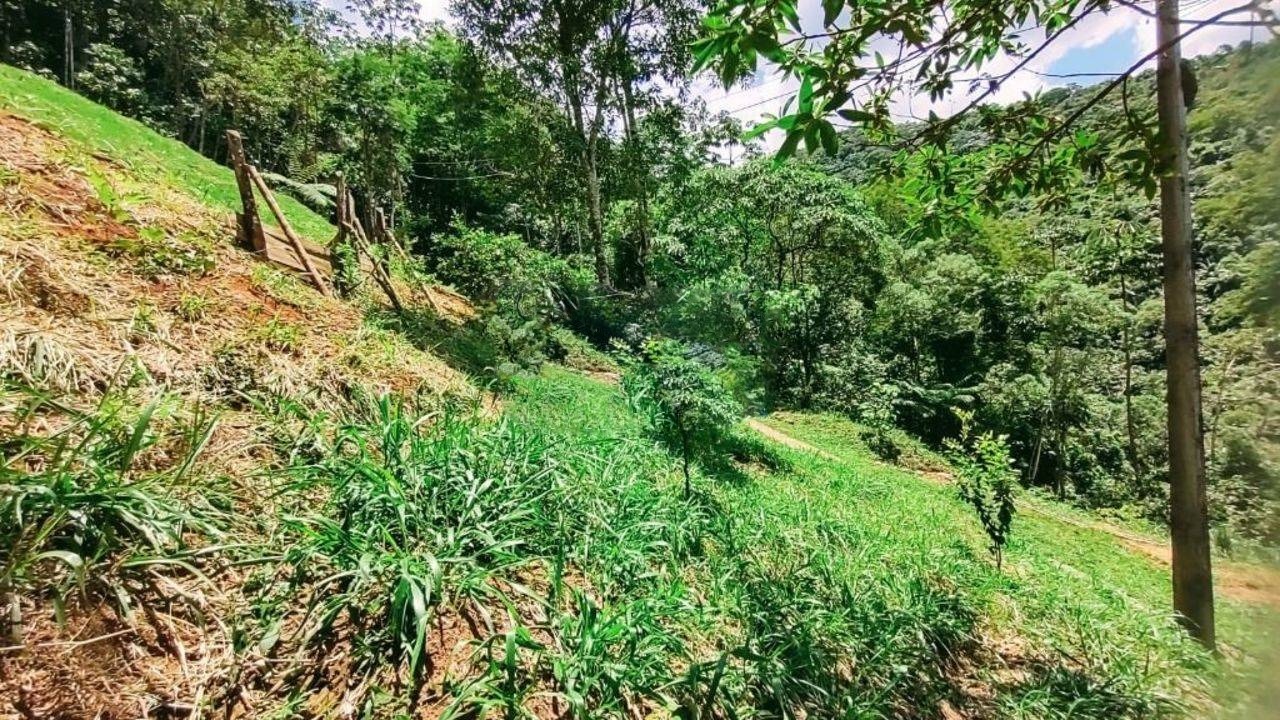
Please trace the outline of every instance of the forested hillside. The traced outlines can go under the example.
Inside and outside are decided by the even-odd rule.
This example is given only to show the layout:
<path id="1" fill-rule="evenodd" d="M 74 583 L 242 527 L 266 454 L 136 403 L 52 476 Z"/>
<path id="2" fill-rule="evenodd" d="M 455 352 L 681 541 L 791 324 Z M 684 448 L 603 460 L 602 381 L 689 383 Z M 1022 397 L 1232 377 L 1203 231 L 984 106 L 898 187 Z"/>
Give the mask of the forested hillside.
<path id="1" fill-rule="evenodd" d="M 869 182 L 878 154 L 852 138 L 824 168 L 866 189 L 882 219 L 905 230 L 878 291 L 861 299 L 867 311 L 863 346 L 839 353 L 846 358 L 870 355 L 861 366 L 875 368 L 858 384 L 884 391 L 897 423 L 936 443 L 957 430 L 957 421 L 947 415 L 960 395 L 974 408 L 976 425 L 1008 436 L 1025 481 L 1096 507 L 1123 507 L 1159 520 L 1165 511 L 1159 226 L 1154 203 L 1140 192 L 1081 181 L 964 218 L 943 241 L 917 239 L 931 208 L 917 193 L 919 178 Z M 1204 369 L 1206 445 L 1213 511 L 1222 544 L 1243 538 L 1273 544 L 1277 541 L 1277 438 L 1273 427 L 1277 382 L 1275 348 L 1277 161 L 1276 117 L 1280 117 L 1280 46 L 1272 44 L 1202 57 L 1196 65 L 1201 91 L 1190 114 Z M 1083 128 L 1124 122 L 1123 98 L 1117 95 L 1087 112 Z M 1069 115 L 1092 95 L 1088 88 L 1049 91 L 1045 99 L 1056 114 Z M 1132 83 L 1130 102 L 1138 112 L 1152 112 L 1153 78 L 1149 73 Z M 981 163 L 985 133 L 972 121 L 955 149 Z M 836 392 L 839 398 L 858 398 L 857 392 Z"/>
<path id="2" fill-rule="evenodd" d="M 203 22 L 213 8 L 167 9 L 138 36 L 130 5 L 83 6 L 82 57 L 72 80 L 84 94 L 144 120 L 217 158 L 223 157 L 222 129 L 235 125 L 253 140 L 259 165 L 302 183 L 325 179 L 340 168 L 372 200 L 398 210 L 405 233 L 443 278 L 485 299 L 543 292 L 522 282 L 552 286 L 563 296 L 547 313 L 605 347 L 631 323 L 715 348 L 744 400 L 756 407 L 811 407 L 843 412 L 875 428 L 898 426 L 938 446 L 960 428 L 953 407 L 974 411 L 973 428 L 1007 435 L 1024 481 L 1093 507 L 1110 507 L 1159 521 L 1165 511 L 1158 229 L 1153 202 L 1124 188 L 1098 187 L 1085 178 L 959 221 L 934 215 L 917 177 L 884 180 L 875 171 L 892 153 L 848 137 L 837 157 L 777 168 L 761 158 L 729 167 L 706 161 L 734 132 L 687 104 L 648 89 L 635 94 L 624 137 L 595 139 L 602 207 L 598 232 L 573 148 L 580 131 L 547 94 L 525 91 L 532 74 L 485 60 L 480 48 L 441 30 L 424 29 L 420 40 L 395 40 L 414 29 L 412 12 L 371 2 L 363 21 L 381 31 L 360 38 L 317 7 L 296 23 L 284 10 L 219 12 L 220 25 Z M 1277 115 L 1280 50 L 1272 43 L 1197 59 L 1200 93 L 1191 117 L 1199 279 L 1203 297 L 1206 458 L 1219 541 L 1277 541 L 1274 333 Z M 54 9 L 35 3 L 4 11 L 24 19 L 30 38 L 11 37 L 5 59 L 57 76 Z M 636 78 L 680 74 L 679 41 L 692 33 L 693 6 L 664 15 L 669 37 L 635 40 Z M 1147 74 L 1085 114 L 1084 128 L 1125 122 L 1124 102 L 1153 114 L 1153 75 Z M 987 137 L 974 117 L 953 147 L 980 160 Z M 1086 100 L 1089 92 L 1062 87 L 1043 99 L 1065 116 Z M 600 232 L 612 294 L 595 293 L 595 233 Z M 494 284 L 498 256 L 514 264 L 515 278 Z M 942 238 L 921 231 L 932 223 L 951 223 Z"/>
<path id="3" fill-rule="evenodd" d="M 1170 448 L 1161 184 L 1165 181 L 1154 72 L 1053 88 L 1017 103 L 906 123 L 813 78 L 821 63 L 787 68 L 803 78 L 795 102 L 754 133 L 697 97 L 709 68 L 731 85 L 752 73 L 735 52 L 785 64 L 784 24 L 758 24 L 751 13 L 794 12 L 794 3 L 765 3 L 725 20 L 735 2 L 454 1 L 449 24 L 425 24 L 410 0 L 357 0 L 342 6 L 298 0 L 21 0 L 0 5 L 0 511 L 0 582 L 8 641 L 0 649 L 0 715 L 18 717 L 845 718 L 1268 717 L 1280 585 L 1280 40 L 1222 48 L 1184 65 L 1190 155 L 1204 471 L 1217 597 L 1218 653 L 1191 640 L 1170 605 Z M 270 230 L 325 261 L 322 272 L 295 273 L 245 240 L 246 192 Z M 1109 4 L 1031 2 L 1047 33 Z M 263 187 L 248 185 L 227 131 L 238 131 Z M 1032 165 L 1015 152 L 1053 139 Z M 824 2 L 829 27 L 851 10 Z M 717 44 L 744 25 L 741 44 Z"/>

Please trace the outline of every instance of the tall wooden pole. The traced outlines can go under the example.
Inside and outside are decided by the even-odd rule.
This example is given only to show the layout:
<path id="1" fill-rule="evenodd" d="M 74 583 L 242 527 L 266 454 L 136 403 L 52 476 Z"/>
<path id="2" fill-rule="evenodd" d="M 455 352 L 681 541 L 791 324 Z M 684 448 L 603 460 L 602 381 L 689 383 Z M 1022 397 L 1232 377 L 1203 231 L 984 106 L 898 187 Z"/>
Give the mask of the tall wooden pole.
<path id="1" fill-rule="evenodd" d="M 1157 76 L 1158 120 L 1165 146 L 1160 183 L 1167 386 L 1173 592 L 1174 607 L 1189 633 L 1210 650 L 1215 646 L 1214 606 L 1201 423 L 1201 401 L 1191 208 L 1189 195 L 1186 112 L 1182 88 L 1178 0 L 1157 0 L 1157 46 L 1165 49 L 1158 56 Z"/>

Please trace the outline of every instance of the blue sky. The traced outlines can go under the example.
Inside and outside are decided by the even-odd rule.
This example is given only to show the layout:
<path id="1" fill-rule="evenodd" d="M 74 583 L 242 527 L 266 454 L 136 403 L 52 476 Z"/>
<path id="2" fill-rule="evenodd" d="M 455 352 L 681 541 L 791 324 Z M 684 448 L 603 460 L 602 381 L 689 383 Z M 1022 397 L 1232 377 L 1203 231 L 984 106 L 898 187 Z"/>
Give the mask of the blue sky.
<path id="1" fill-rule="evenodd" d="M 1083 73 L 1113 72 L 1130 65 L 1139 57 L 1138 50 L 1139 45 L 1136 28 L 1129 27 L 1120 29 L 1097 45 L 1090 48 L 1083 48 L 1070 51 L 1046 67 L 1046 72 L 1057 75 Z M 1084 77 L 1075 79 L 1054 78 L 1049 82 L 1072 82 L 1080 84 L 1091 84 L 1099 79 Z"/>

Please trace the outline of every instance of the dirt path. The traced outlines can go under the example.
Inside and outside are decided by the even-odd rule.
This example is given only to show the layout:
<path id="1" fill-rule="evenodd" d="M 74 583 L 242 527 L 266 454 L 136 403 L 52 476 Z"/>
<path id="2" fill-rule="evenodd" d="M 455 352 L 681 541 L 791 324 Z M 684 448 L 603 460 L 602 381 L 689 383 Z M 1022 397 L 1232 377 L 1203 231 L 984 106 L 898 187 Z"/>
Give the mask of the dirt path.
<path id="1" fill-rule="evenodd" d="M 1218 560 L 1214 567 L 1215 588 L 1218 593 L 1233 600 L 1280 609 L 1280 571 L 1263 566 Z M 1037 503 L 1025 502 L 1020 505 L 1025 510 L 1061 523 L 1084 529 L 1100 532 L 1113 536 L 1131 551 L 1141 554 L 1166 567 L 1171 564 L 1171 548 L 1167 543 L 1139 536 L 1100 520 L 1082 521 L 1054 512 Z M 748 418 L 747 425 L 774 442 L 795 449 L 812 453 L 829 460 L 839 460 L 836 456 L 768 425 L 756 418 Z M 916 472 L 927 481 L 939 484 L 950 484 L 954 479 L 949 473 L 936 471 Z"/>
<path id="2" fill-rule="evenodd" d="M 748 418 L 745 423 L 753 429 L 776 443 L 795 449 L 815 454 L 825 459 L 838 461 L 837 457 L 832 454 L 765 424 L 757 418 Z"/>

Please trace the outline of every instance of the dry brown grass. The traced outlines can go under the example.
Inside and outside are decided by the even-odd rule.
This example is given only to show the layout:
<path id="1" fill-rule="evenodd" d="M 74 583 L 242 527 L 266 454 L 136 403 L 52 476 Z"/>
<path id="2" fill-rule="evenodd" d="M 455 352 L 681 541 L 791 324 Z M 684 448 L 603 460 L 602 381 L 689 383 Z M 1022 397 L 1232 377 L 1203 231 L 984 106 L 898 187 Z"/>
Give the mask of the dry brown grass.
<path id="1" fill-rule="evenodd" d="M 320 397 L 356 386 L 407 393 L 473 394 L 467 380 L 440 360 L 393 335 L 372 333 L 362 325 L 360 310 L 302 287 L 282 297 L 277 284 L 262 282 L 260 263 L 231 245 L 232 233 L 225 220 L 174 189 L 137 182 L 124 169 L 87 155 L 73 163 L 58 159 L 73 156 L 75 151 L 47 133 L 12 115 L 0 115 L 0 155 L 6 180 L 0 190 L 0 310 L 6 332 L 0 339 L 0 371 L 58 390 L 104 388 L 122 366 L 134 361 L 154 383 L 224 398 L 255 389 L 295 397 Z M 147 264 L 148 272 L 139 272 L 128 252 L 119 251 L 120 239 L 137 237 L 162 235 L 173 247 L 199 240 L 211 255 L 211 270 L 189 274 L 155 272 L 156 258 L 135 258 Z M 218 375 L 230 356 L 249 375 Z M 287 328 L 288 343 L 263 333 L 263 327 Z M 190 312 L 191 297 L 204 298 L 208 305 L 198 315 Z M 450 297 L 450 312 L 463 313 L 465 304 Z"/>
<path id="2" fill-rule="evenodd" d="M 418 396 L 480 398 L 465 376 L 397 335 L 365 326 L 360 308 L 323 296 L 235 247 L 229 220 L 174 188 L 148 182 L 104 158 L 85 153 L 18 117 L 0 113 L 0 376 L 85 404 L 127 381 L 139 394 L 170 392 L 198 406 L 217 407 L 221 419 L 205 451 L 204 474 L 226 477 L 239 513 L 265 512 L 269 503 L 261 472 L 280 463 L 268 443 L 269 424 L 246 399 L 252 396 L 283 396 L 316 406 L 341 399 L 356 387 Z M 233 660 L 228 633 L 216 618 L 233 616 L 245 601 L 238 589 L 245 574 L 223 566 L 203 568 L 214 583 L 156 575 L 135 617 L 124 619 L 102 600 L 71 604 L 66 625 L 60 627 L 48 605 L 24 607 L 25 633 L 21 647 L 0 647 L 0 717 L 186 717 L 218 687 L 251 687 L 249 682 L 228 683 L 231 675 L 254 672 Z M 460 318 L 470 311 L 464 299 L 434 292 L 432 299 Z M 250 698 L 221 698 L 219 703 L 248 718 L 257 714 Z M 14 408 L 0 401 L 0 431 L 12 425 Z M 176 252 L 173 262 L 146 254 Z"/>

